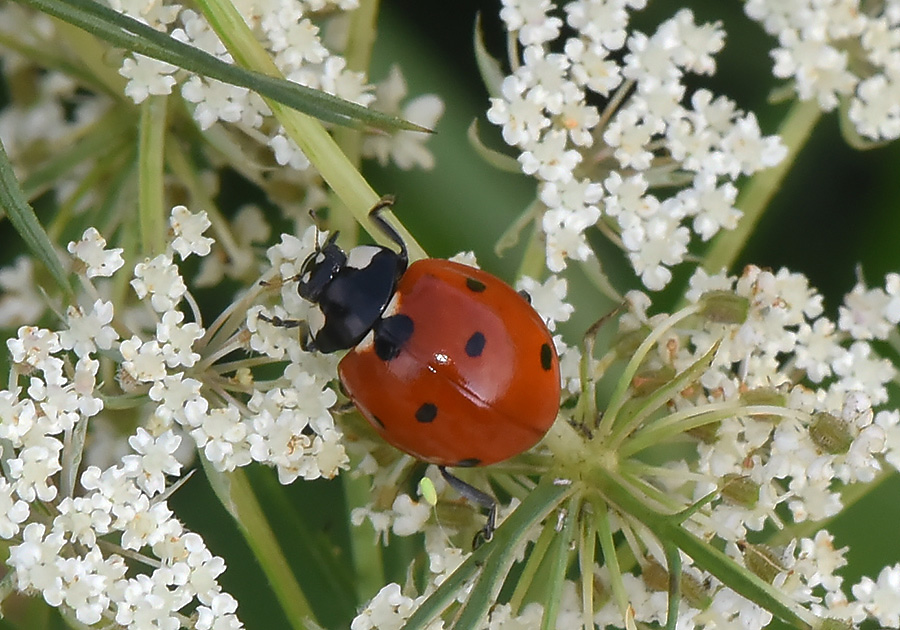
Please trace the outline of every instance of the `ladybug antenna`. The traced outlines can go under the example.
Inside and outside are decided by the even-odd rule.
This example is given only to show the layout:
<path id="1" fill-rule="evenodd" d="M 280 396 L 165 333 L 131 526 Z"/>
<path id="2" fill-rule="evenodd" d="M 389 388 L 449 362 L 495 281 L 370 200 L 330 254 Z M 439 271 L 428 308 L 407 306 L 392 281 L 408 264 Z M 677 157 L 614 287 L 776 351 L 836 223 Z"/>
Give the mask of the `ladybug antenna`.
<path id="1" fill-rule="evenodd" d="M 481 507 L 488 509 L 488 514 L 487 521 L 483 528 L 477 533 L 473 541 L 473 548 L 477 548 L 482 542 L 488 542 L 492 539 L 496 524 L 497 503 L 493 497 L 486 493 L 470 485 L 452 474 L 443 466 L 438 466 L 439 471 L 448 484 L 464 497 Z"/>
<path id="2" fill-rule="evenodd" d="M 408 253 L 406 245 L 402 238 L 396 229 L 386 221 L 382 214 L 382 212 L 393 207 L 396 198 L 392 195 L 385 195 L 375 204 L 369 212 L 370 219 L 374 222 L 378 229 L 400 248 L 400 254 L 399 254 L 403 269 L 405 269 L 408 259 Z"/>

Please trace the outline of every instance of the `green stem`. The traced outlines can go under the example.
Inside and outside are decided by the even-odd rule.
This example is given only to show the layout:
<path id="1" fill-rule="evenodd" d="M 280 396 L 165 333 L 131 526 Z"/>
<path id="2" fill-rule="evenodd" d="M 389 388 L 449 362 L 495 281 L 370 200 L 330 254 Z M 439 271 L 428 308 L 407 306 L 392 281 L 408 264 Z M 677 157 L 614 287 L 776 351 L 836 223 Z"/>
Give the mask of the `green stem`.
<path id="1" fill-rule="evenodd" d="M 151 96 L 141 106 L 139 150 L 139 213 L 143 254 L 151 258 L 164 252 L 166 231 L 163 176 L 167 96 Z"/>
<path id="2" fill-rule="evenodd" d="M 578 497 L 571 497 L 562 512 L 563 521 L 561 531 L 557 525 L 546 524 L 545 529 L 553 527 L 556 534 L 549 555 L 550 564 L 547 579 L 546 593 L 543 599 L 545 605 L 541 625 L 541 630 L 554 630 L 557 626 L 557 622 L 566 574 L 569 563 L 569 549 L 573 538 L 574 530 L 581 504 Z"/>
<path id="3" fill-rule="evenodd" d="M 552 524 L 545 524 L 531 550 L 517 582 L 516 587 L 508 603 L 513 614 L 520 614 L 526 596 L 531 588 L 535 583 L 535 577 L 546 555 L 550 544 L 557 536 Z"/>
<path id="4" fill-rule="evenodd" d="M 619 412 L 627 399 L 626 395 L 631 385 L 632 380 L 644 359 L 656 342 L 679 322 L 700 311 L 701 305 L 694 304 L 674 313 L 654 328 L 634 353 L 617 383 L 617 387 L 610 398 L 608 406 L 602 418 L 596 435 L 602 438 L 611 434 Z"/>
<path id="5" fill-rule="evenodd" d="M 347 43 L 344 55 L 347 61 L 347 69 L 356 72 L 362 72 L 368 75 L 372 49 L 375 39 L 379 0 L 362 0 L 357 9 L 351 13 Z M 348 248 L 358 243 L 358 223 L 333 192 L 328 215 L 329 229 L 340 232 L 339 243 Z M 360 130 L 347 127 L 338 127 L 333 130 L 334 139 L 349 161 L 358 171 L 361 161 L 361 152 L 363 135 Z"/>
<path id="6" fill-rule="evenodd" d="M 736 205 L 744 214 L 736 229 L 722 232 L 716 237 L 704 258 L 703 268 L 711 274 L 730 269 L 734 264 L 772 198 L 780 187 L 783 180 L 794 163 L 799 152 L 808 140 L 813 129 L 821 116 L 821 112 L 815 100 L 796 102 L 783 122 L 778 132 L 788 149 L 788 153 L 778 165 L 760 172 L 752 177 L 739 195 Z"/>
<path id="7" fill-rule="evenodd" d="M 791 626 L 803 630 L 808 630 L 813 627 L 816 618 L 810 612 L 788 598 L 772 585 L 764 581 L 708 542 L 697 537 L 682 526 L 680 516 L 660 514 L 647 506 L 616 480 L 612 474 L 598 469 L 593 480 L 605 495 L 618 509 L 640 521 L 662 542 L 673 544 L 693 560 L 696 566 L 712 574 L 726 586 L 778 617 Z"/>
<path id="8" fill-rule="evenodd" d="M 362 524 L 350 528 L 350 551 L 353 562 L 357 601 L 368 601 L 385 583 L 385 572 L 383 564 L 382 547 L 375 543 L 377 534 L 369 521 L 365 520 Z M 339 477 L 343 484 L 348 516 L 354 507 L 363 506 L 370 502 L 372 493 L 368 478 L 361 476 L 356 478 L 346 473 Z"/>
<path id="9" fill-rule="evenodd" d="M 73 294 L 67 274 L 61 263 L 53 243 L 45 231 L 33 209 L 26 199 L 17 179 L 12 165 L 1 142 L 0 143 L 0 207 L 25 243 L 36 257 L 47 267 L 60 289 L 64 291 L 67 297 Z"/>
<path id="10" fill-rule="evenodd" d="M 539 280 L 543 277 L 545 269 L 545 253 L 544 236 L 539 223 L 536 219 L 532 225 L 531 232 L 517 272 L 517 279 L 526 276 Z"/>
<path id="11" fill-rule="evenodd" d="M 454 603 L 459 592 L 480 571 L 480 575 L 454 627 L 458 630 L 480 627 L 479 623 L 495 600 L 495 596 L 506 575 L 506 570 L 515 562 L 532 528 L 542 521 L 575 490 L 572 484 L 566 486 L 553 484 L 549 478 L 544 478 L 516 509 L 497 529 L 492 541 L 481 546 L 434 590 L 409 618 L 404 626 L 404 630 L 423 630 L 449 606 Z"/>
<path id="12" fill-rule="evenodd" d="M 296 143 L 363 228 L 378 241 L 388 245 L 388 240 L 369 219 L 368 212 L 380 198 L 344 154 L 322 125 L 314 119 L 268 98 L 267 104 L 290 138 Z M 279 76 L 279 71 L 265 49 L 258 43 L 247 25 L 232 3 L 227 0 L 199 0 L 198 5 L 211 25 L 239 65 L 272 76 Z M 426 253 L 403 226 L 394 219 L 390 221 L 406 244 L 412 259 L 425 258 Z M 386 211 L 385 216 L 392 217 L 391 213 Z"/>
<path id="13" fill-rule="evenodd" d="M 284 556 L 274 533 L 269 525 L 244 471 L 238 469 L 228 474 L 216 471 L 202 455 L 200 458 L 207 476 L 221 503 L 233 516 L 244 538 L 269 580 L 269 584 L 294 630 L 308 630 L 307 619 L 315 619 L 314 613 Z"/>

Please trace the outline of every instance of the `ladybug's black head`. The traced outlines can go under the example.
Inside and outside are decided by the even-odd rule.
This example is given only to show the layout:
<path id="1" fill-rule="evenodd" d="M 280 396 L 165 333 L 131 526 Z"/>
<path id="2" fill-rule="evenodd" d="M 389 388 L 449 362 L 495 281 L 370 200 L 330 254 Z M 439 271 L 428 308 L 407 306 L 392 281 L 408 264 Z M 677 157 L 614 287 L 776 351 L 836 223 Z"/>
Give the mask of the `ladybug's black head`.
<path id="1" fill-rule="evenodd" d="M 299 277 L 298 290 L 301 297 L 313 303 L 318 302 L 322 293 L 345 264 L 347 259 L 346 255 L 335 242 L 338 233 L 334 232 L 322 247 L 318 247 L 303 263 Z"/>

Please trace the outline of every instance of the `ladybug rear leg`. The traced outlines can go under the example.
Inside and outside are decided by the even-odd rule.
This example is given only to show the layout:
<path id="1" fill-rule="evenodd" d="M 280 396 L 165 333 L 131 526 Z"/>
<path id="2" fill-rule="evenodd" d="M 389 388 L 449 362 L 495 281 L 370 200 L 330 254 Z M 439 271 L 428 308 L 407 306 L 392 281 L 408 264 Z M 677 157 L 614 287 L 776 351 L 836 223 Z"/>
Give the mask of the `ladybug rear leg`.
<path id="1" fill-rule="evenodd" d="M 467 499 L 480 506 L 488 510 L 488 515 L 486 524 L 476 535 L 473 542 L 473 547 L 477 547 L 483 542 L 488 542 L 492 539 L 496 524 L 497 503 L 493 497 L 463 481 L 451 473 L 443 466 L 438 466 L 442 476 L 448 483 L 452 487 L 460 494 Z"/>

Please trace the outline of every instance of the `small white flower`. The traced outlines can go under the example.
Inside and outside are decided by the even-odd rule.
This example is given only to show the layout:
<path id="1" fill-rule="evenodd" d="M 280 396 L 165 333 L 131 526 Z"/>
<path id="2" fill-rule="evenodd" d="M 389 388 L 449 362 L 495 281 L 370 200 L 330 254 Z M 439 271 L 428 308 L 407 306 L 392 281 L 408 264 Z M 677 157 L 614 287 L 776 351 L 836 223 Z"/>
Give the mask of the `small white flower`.
<path id="1" fill-rule="evenodd" d="M 52 363 L 54 358 L 52 355 L 61 351 L 62 347 L 57 333 L 32 326 L 23 326 L 18 329 L 16 338 L 7 339 L 7 346 L 15 363 L 22 363 L 42 370 L 44 365 Z"/>
<path id="2" fill-rule="evenodd" d="M 171 64 L 134 53 L 133 57 L 126 57 L 118 73 L 129 80 L 124 93 L 138 105 L 151 95 L 165 95 L 170 94 L 177 80 L 172 75 L 179 68 Z"/>
<path id="3" fill-rule="evenodd" d="M 519 40 L 526 46 L 551 41 L 558 36 L 562 23 L 562 19 L 546 14 L 555 7 L 550 0 L 502 0 L 503 7 L 500 11 L 500 16 L 510 31 L 517 32 Z"/>
<path id="4" fill-rule="evenodd" d="M 52 477 L 62 469 L 59 458 L 63 446 L 59 441 L 51 438 L 46 438 L 39 444 L 32 445 L 22 449 L 15 458 L 8 460 L 9 474 L 17 493 L 20 498 L 30 503 L 38 499 L 42 501 L 52 501 L 56 496 L 58 491 Z"/>
<path id="5" fill-rule="evenodd" d="M 211 408 L 204 414 L 197 417 L 193 422 L 198 422 L 197 428 L 193 429 L 191 433 L 199 448 L 202 448 L 207 459 L 220 470 L 229 471 L 237 467 L 246 465 L 251 462 L 250 445 L 247 439 L 249 431 L 249 425 L 241 417 L 239 410 L 235 406 Z"/>
<path id="6" fill-rule="evenodd" d="M 142 299 L 149 295 L 151 304 L 156 311 L 161 313 L 173 309 L 186 293 L 187 289 L 177 267 L 169 256 L 160 255 L 152 259 L 147 259 L 135 266 L 134 279 L 130 282 L 138 297 Z"/>
<path id="7" fill-rule="evenodd" d="M 184 259 L 193 254 L 204 256 L 208 255 L 214 242 L 212 238 L 204 237 L 203 232 L 211 226 L 206 212 L 192 213 L 183 205 L 172 207 L 170 219 L 170 225 L 174 233 L 175 237 L 171 244 L 172 248 Z"/>
<path id="8" fill-rule="evenodd" d="M 176 476 L 181 472 L 181 466 L 174 455 L 181 442 L 181 437 L 170 430 L 154 438 L 144 428 L 139 427 L 134 435 L 129 437 L 128 442 L 137 453 L 136 455 L 127 455 L 122 459 L 122 463 L 127 473 L 134 478 L 138 486 L 151 497 L 164 491 L 166 483 L 165 475 Z"/>
<path id="9" fill-rule="evenodd" d="M 402 595 L 400 587 L 397 583 L 390 583 L 381 589 L 375 596 L 360 612 L 351 623 L 350 630 L 379 630 L 389 628 L 400 628 L 405 620 L 411 615 L 416 606 L 416 602 L 411 598 Z"/>
<path id="10" fill-rule="evenodd" d="M 502 98 L 491 98 L 491 106 L 487 112 L 487 119 L 496 125 L 502 126 L 503 141 L 512 146 L 524 147 L 537 141 L 542 130 L 550 126 L 551 122 L 549 118 L 544 115 L 542 104 L 524 96 L 528 85 L 520 78 L 513 75 L 505 78 L 501 85 Z"/>
<path id="11" fill-rule="evenodd" d="M 106 241 L 95 228 L 89 227 L 83 234 L 81 240 L 68 243 L 68 251 L 86 265 L 86 274 L 89 278 L 94 277 L 110 277 L 125 264 L 122 257 L 123 249 L 119 248 L 106 249 Z"/>
<path id="12" fill-rule="evenodd" d="M 255 105 L 252 94 L 247 88 L 224 83 L 210 78 L 193 75 L 181 86 L 181 93 L 185 100 L 196 105 L 192 114 L 202 130 L 207 130 L 217 122 L 238 123 L 251 127 L 260 127 L 263 122 L 263 114 Z"/>
<path id="13" fill-rule="evenodd" d="M 4 478 L 0 478 L 0 537 L 7 541 L 19 533 L 21 524 L 27 519 L 30 514 L 29 504 L 25 501 L 13 497 L 13 486 Z"/>
<path id="14" fill-rule="evenodd" d="M 900 598 L 896 597 L 900 589 L 900 565 L 884 567 L 878 576 L 877 581 L 864 576 L 860 582 L 852 587 L 853 594 L 864 607 L 867 613 L 874 618 L 884 627 L 900 627 Z"/>
<path id="15" fill-rule="evenodd" d="M 542 283 L 524 275 L 516 284 L 517 289 L 526 293 L 530 298 L 532 307 L 541 315 L 551 331 L 555 330 L 557 322 L 567 321 L 574 311 L 574 307 L 565 301 L 567 290 L 567 281 L 557 276 L 550 276 Z"/>
<path id="16" fill-rule="evenodd" d="M 99 299 L 94 302 L 91 313 L 85 313 L 81 307 L 71 306 L 67 309 L 67 321 L 69 328 L 58 333 L 61 347 L 68 350 L 73 350 L 80 358 L 94 352 L 99 348 L 105 350 L 112 348 L 114 342 L 118 340 L 118 335 L 110 324 L 113 320 L 114 310 L 112 302 L 107 302 Z"/>
<path id="17" fill-rule="evenodd" d="M 124 360 L 122 366 L 134 379 L 140 382 L 154 382 L 163 379 L 166 375 L 166 363 L 162 350 L 156 340 L 144 342 L 136 335 L 129 339 L 123 340 L 119 347 Z"/>
<path id="18" fill-rule="evenodd" d="M 62 603 L 62 578 L 57 562 L 60 552 L 65 541 L 61 532 L 52 532 L 45 536 L 45 525 L 38 523 L 30 523 L 24 528 L 21 544 L 10 547 L 7 563 L 14 569 L 19 591 L 31 589 L 41 592 L 48 603 L 57 606 Z"/>
<path id="19" fill-rule="evenodd" d="M 600 210 L 594 206 L 587 206 L 576 212 L 571 212 L 561 209 L 547 210 L 542 219 L 542 228 L 546 234 L 546 247 L 547 267 L 554 272 L 559 272 L 566 267 L 566 259 L 581 260 L 586 260 L 593 254 L 584 234 L 586 229 L 596 224 L 600 217 Z"/>
<path id="20" fill-rule="evenodd" d="M 839 308 L 838 326 L 842 330 L 849 333 L 855 339 L 869 340 L 873 338 L 883 340 L 895 329 L 895 324 L 885 318 L 891 299 L 881 288 L 868 289 L 861 283 L 857 283 L 851 292 L 844 297 L 844 305 Z"/>
<path id="21" fill-rule="evenodd" d="M 201 355 L 193 351 L 193 343 L 201 338 L 206 332 L 195 322 L 181 324 L 184 318 L 184 312 L 171 310 L 164 313 L 159 324 L 157 324 L 156 339 L 163 344 L 162 352 L 169 367 L 174 368 L 180 366 L 193 367 Z"/>
<path id="22" fill-rule="evenodd" d="M 399 536 L 409 536 L 423 531 L 426 523 L 431 516 L 432 508 L 425 502 L 417 502 L 413 500 L 406 494 L 399 494 L 392 504 L 393 520 L 392 529 L 393 533 Z"/>
<path id="23" fill-rule="evenodd" d="M 195 626 L 196 630 L 237 630 L 243 627 L 234 613 L 237 609 L 237 601 L 227 593 L 217 593 L 212 599 L 209 606 L 199 606 L 197 610 L 197 620 Z"/>

